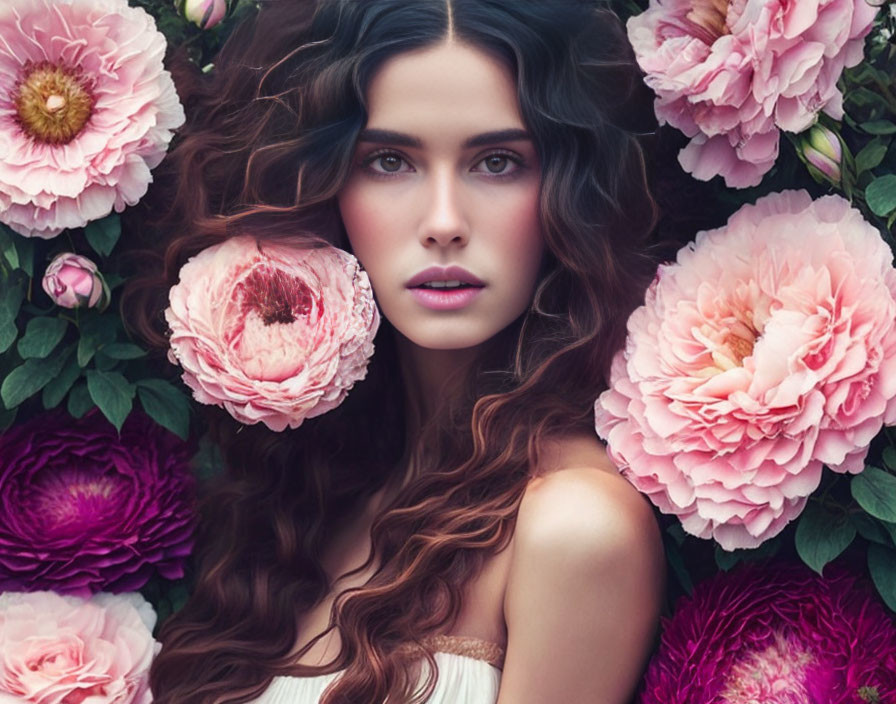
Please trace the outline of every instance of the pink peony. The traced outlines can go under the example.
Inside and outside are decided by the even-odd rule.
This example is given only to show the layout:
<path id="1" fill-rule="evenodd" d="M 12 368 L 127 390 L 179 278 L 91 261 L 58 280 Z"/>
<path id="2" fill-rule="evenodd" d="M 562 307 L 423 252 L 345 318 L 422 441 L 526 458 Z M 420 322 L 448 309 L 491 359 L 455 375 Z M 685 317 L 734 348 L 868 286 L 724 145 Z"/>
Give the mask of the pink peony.
<path id="1" fill-rule="evenodd" d="M 170 290 L 170 305 L 165 314 L 171 331 L 169 360 L 184 367 L 183 378 L 198 402 L 223 406 L 234 418 L 246 424 L 265 423 L 272 431 L 298 427 L 305 419 L 325 413 L 340 404 L 355 382 L 364 378 L 379 320 L 367 276 L 352 255 L 333 247 L 310 248 L 281 243 L 259 243 L 253 238 L 241 235 L 204 250 L 182 266 L 179 283 Z"/>
<path id="2" fill-rule="evenodd" d="M 720 174 L 728 187 L 755 186 L 772 166 L 778 154 L 779 130 L 801 132 L 814 123 L 820 110 L 839 120 L 843 117 L 842 96 L 835 84 L 844 68 L 858 64 L 863 58 L 863 40 L 870 30 L 878 7 L 861 0 L 651 0 L 649 9 L 628 21 L 628 35 L 647 83 L 656 94 L 655 111 L 661 124 L 669 123 L 692 139 L 678 157 L 682 167 L 696 178 L 706 180 Z"/>
<path id="3" fill-rule="evenodd" d="M 61 596 L 52 592 L 8 593 L 0 594 L 0 702 L 28 702 L 40 704 L 147 704 L 153 700 L 148 683 L 149 666 L 159 647 L 152 638 L 152 630 L 157 616 L 139 593 L 112 594 L 100 593 L 87 600 L 72 596 Z"/>
<path id="4" fill-rule="evenodd" d="M 767 196 L 735 213 L 724 228 L 698 233 L 696 242 L 679 251 L 677 263 L 661 266 L 642 306 L 629 317 L 627 347 L 614 358 L 609 387 L 595 404 L 596 427 L 628 479 L 664 512 L 677 515 L 686 531 L 703 538 L 714 538 L 726 550 L 755 547 L 774 535 L 802 511 L 808 495 L 819 485 L 823 464 L 839 472 L 860 473 L 869 443 L 884 424 L 896 422 L 896 271 L 891 267 L 892 254 L 875 229 L 839 195 L 813 201 L 805 191 L 788 191 Z"/>
<path id="5" fill-rule="evenodd" d="M 150 172 L 163 158 L 173 131 L 185 121 L 171 77 L 163 68 L 162 60 L 167 44 L 150 15 L 141 9 L 129 7 L 126 0 L 4 0 L 0 5 L 0 145 L 0 220 L 22 235 L 49 238 L 66 229 L 80 226 L 136 203 L 144 195 L 151 180 Z"/>
<path id="6" fill-rule="evenodd" d="M 680 600 L 671 618 L 664 621 L 660 646 L 649 666 L 642 685 L 639 704 L 851 704 L 892 702 L 896 696 L 896 625 L 867 582 L 838 565 L 829 566 L 823 579 L 802 564 L 743 565 L 730 573 L 721 573 L 698 585 L 691 596 Z"/>
<path id="7" fill-rule="evenodd" d="M 102 276 L 98 273 L 96 264 L 84 256 L 63 252 L 54 257 L 45 272 L 42 282 L 43 289 L 57 305 L 68 308 L 104 306 L 109 300 L 109 290 Z"/>

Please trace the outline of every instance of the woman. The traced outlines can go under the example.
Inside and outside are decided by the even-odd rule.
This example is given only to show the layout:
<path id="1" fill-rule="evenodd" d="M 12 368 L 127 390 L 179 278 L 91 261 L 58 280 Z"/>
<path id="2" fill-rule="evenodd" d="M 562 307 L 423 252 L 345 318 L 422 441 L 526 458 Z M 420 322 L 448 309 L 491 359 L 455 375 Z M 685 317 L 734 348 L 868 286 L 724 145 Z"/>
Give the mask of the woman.
<path id="1" fill-rule="evenodd" d="M 639 80 L 617 18 L 589 1 L 453 0 L 280 0 L 238 29 L 218 59 L 211 84 L 195 86 L 189 112 L 196 117 L 169 159 L 166 271 L 163 280 L 131 292 L 127 300 L 141 334 L 164 348 L 160 297 L 188 256 L 226 237 L 249 233 L 261 239 L 305 233 L 353 252 L 367 272 L 384 318 L 367 377 L 339 408 L 279 436 L 256 426 L 240 429 L 219 416 L 212 420 L 226 449 L 228 472 L 205 502 L 198 544 L 198 580 L 188 604 L 164 626 L 151 680 L 156 702 L 438 702 L 520 704 L 555 702 L 624 702 L 632 695 L 653 639 L 663 587 L 662 546 L 652 513 L 640 496 L 617 474 L 593 432 L 592 408 L 651 266 L 642 252 L 655 212 L 645 185 L 644 161 L 628 115 Z"/>

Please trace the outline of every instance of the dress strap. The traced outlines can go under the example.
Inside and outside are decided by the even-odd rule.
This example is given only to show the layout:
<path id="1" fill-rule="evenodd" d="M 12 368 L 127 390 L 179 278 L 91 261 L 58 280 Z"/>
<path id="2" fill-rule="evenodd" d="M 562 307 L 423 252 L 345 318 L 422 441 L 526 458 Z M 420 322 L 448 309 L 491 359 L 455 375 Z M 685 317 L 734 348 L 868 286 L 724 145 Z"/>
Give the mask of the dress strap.
<path id="1" fill-rule="evenodd" d="M 505 649 L 500 645 L 476 637 L 438 634 L 440 635 L 429 636 L 423 639 L 422 644 L 436 652 L 452 654 L 468 657 L 483 661 L 499 669 L 503 668 L 505 653 Z"/>

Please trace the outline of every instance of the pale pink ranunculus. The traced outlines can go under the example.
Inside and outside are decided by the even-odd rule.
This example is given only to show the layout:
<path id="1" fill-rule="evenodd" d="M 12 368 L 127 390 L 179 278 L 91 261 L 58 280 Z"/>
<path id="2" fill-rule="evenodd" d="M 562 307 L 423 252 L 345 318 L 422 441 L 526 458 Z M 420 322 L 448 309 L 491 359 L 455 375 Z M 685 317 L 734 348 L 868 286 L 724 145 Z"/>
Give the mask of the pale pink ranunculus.
<path id="1" fill-rule="evenodd" d="M 726 550 L 755 547 L 774 535 L 799 514 L 820 480 L 823 464 L 838 472 L 860 473 L 870 442 L 884 424 L 896 423 L 896 278 L 891 252 L 876 230 L 839 195 L 814 200 L 803 190 L 772 194 L 738 210 L 724 227 L 697 234 L 696 242 L 680 250 L 676 263 L 661 266 L 643 305 L 629 317 L 626 347 L 613 359 L 610 386 L 595 403 L 596 427 L 625 476 L 664 512 L 677 515 L 688 533 L 715 540 Z"/>
<path id="2" fill-rule="evenodd" d="M 863 59 L 863 44 L 879 8 L 863 0 L 651 0 L 647 10 L 627 21 L 628 35 L 647 83 L 656 94 L 655 111 L 661 124 L 668 123 L 692 139 L 679 155 L 681 166 L 696 178 L 704 181 L 721 174 L 727 186 L 738 188 L 757 185 L 778 156 L 779 131 L 802 132 L 814 123 L 820 110 L 838 120 L 843 116 L 842 95 L 835 84 L 844 68 L 858 64 Z"/>
<path id="3" fill-rule="evenodd" d="M 64 252 L 55 256 L 48 266 L 42 279 L 42 288 L 57 305 L 68 308 L 101 306 L 109 300 L 109 290 L 103 278 L 98 272 L 96 264 L 86 257 L 68 252 Z"/>
<path id="4" fill-rule="evenodd" d="M 109 594 L 100 592 L 89 599 L 44 591 L 30 593 L 10 592 L 0 594 L 0 702 L 25 702 L 37 704 L 147 704 L 152 701 L 148 680 L 149 666 L 160 647 L 151 636 L 156 616 L 150 604 L 138 593 Z"/>
<path id="5" fill-rule="evenodd" d="M 3 0 L 0 9 L 0 220 L 21 235 L 48 238 L 139 202 L 152 178 L 150 171 L 162 161 L 174 131 L 185 119 L 172 79 L 161 63 L 168 44 L 148 13 L 121 0 Z"/>
<path id="6" fill-rule="evenodd" d="M 244 424 L 262 422 L 274 431 L 297 427 L 306 419 L 325 413 L 340 404 L 355 382 L 364 378 L 379 320 L 367 275 L 352 255 L 332 246 L 312 248 L 281 242 L 262 243 L 249 236 L 238 236 L 204 250 L 182 266 L 179 283 L 172 287 L 165 316 L 171 331 L 169 360 L 184 367 L 183 379 L 200 403 L 219 405 Z"/>

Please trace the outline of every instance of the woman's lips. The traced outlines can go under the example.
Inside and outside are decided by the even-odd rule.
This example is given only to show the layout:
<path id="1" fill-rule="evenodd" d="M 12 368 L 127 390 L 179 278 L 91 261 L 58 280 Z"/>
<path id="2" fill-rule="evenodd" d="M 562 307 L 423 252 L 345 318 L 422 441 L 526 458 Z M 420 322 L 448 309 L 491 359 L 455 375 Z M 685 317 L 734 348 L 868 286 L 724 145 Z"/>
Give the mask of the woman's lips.
<path id="1" fill-rule="evenodd" d="M 481 292 L 484 287 L 467 287 L 450 289 L 442 288 L 421 288 L 417 287 L 408 289 L 417 302 L 427 308 L 434 310 L 455 310 L 463 308 L 472 303 Z"/>

